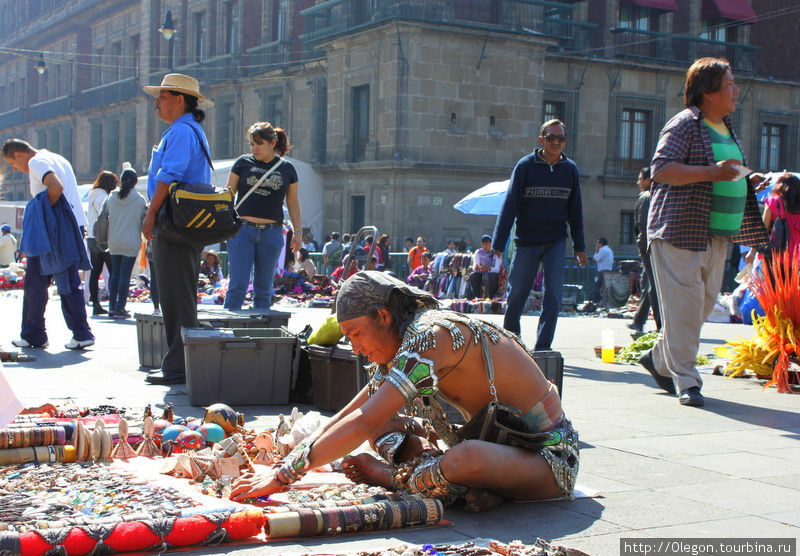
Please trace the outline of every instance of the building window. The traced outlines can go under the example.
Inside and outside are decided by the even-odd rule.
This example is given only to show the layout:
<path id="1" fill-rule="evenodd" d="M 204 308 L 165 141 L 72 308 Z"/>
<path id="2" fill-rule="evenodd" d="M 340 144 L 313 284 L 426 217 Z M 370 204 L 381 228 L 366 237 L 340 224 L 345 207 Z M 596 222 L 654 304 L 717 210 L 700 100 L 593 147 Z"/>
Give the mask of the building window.
<path id="1" fill-rule="evenodd" d="M 649 157 L 650 149 L 647 139 L 650 135 L 651 115 L 650 111 L 623 109 L 620 123 L 619 146 L 619 155 L 624 164 L 626 173 L 634 171 L 634 168 L 641 168 Z"/>
<path id="2" fill-rule="evenodd" d="M 123 152 L 123 161 L 129 161 L 135 168 L 136 162 L 136 140 L 137 136 L 136 121 L 136 112 L 130 112 L 124 116 L 124 129 Z"/>
<path id="3" fill-rule="evenodd" d="M 107 126 L 105 137 L 105 145 L 104 168 L 109 170 L 118 174 L 120 166 L 120 123 L 119 119 L 115 118 L 114 119 L 106 120 Z"/>
<path id="4" fill-rule="evenodd" d="M 136 34 L 129 37 L 129 58 L 131 62 L 130 65 L 132 72 L 132 76 L 139 77 L 139 69 L 141 50 L 141 40 L 139 34 Z"/>
<path id="5" fill-rule="evenodd" d="M 103 128 L 102 122 L 98 121 L 94 121 L 90 123 L 90 142 L 89 146 L 90 150 L 89 157 L 89 171 L 94 174 L 97 174 L 102 169 L 103 163 L 103 154 L 102 150 L 103 146 L 102 142 Z"/>
<path id="6" fill-rule="evenodd" d="M 284 38 L 284 32 L 286 13 L 286 4 L 285 0 L 273 0 L 272 7 L 272 18 L 271 41 L 282 41 Z"/>
<path id="7" fill-rule="evenodd" d="M 624 28 L 646 31 L 658 31 L 658 22 L 660 11 L 646 7 L 634 5 L 621 8 L 620 13 L 620 26 Z"/>
<path id="8" fill-rule="evenodd" d="M 565 102 L 545 100 L 543 104 L 543 108 L 542 123 L 554 119 L 565 120 Z"/>
<path id="9" fill-rule="evenodd" d="M 351 146 L 352 144 L 351 161 L 354 162 L 364 161 L 366 154 L 366 147 L 369 140 L 369 84 L 352 88 L 352 108 L 351 113 L 352 115 Z"/>
<path id="10" fill-rule="evenodd" d="M 798 161 L 798 130 L 800 117 L 797 113 L 765 111 L 759 111 L 756 124 L 759 134 L 758 140 L 759 168 L 765 171 L 779 171 L 796 168 Z"/>
<path id="11" fill-rule="evenodd" d="M 236 119 L 235 110 L 235 101 L 231 99 L 223 99 L 216 104 L 215 150 L 214 151 L 216 156 L 226 158 L 234 157 L 234 146 L 236 142 L 235 131 L 235 123 Z"/>
<path id="12" fill-rule="evenodd" d="M 40 149 L 47 149 L 47 133 L 46 129 L 36 129 L 37 142 L 36 147 Z"/>
<path id="13" fill-rule="evenodd" d="M 121 73 L 123 64 L 122 51 L 122 41 L 117 41 L 111 44 L 111 56 L 112 54 L 111 66 L 113 69 L 112 81 L 119 81 L 121 78 Z"/>
<path id="14" fill-rule="evenodd" d="M 47 130 L 47 138 L 46 149 L 52 152 L 60 153 L 61 144 L 60 137 L 60 131 L 61 131 L 59 127 L 55 127 Z"/>
<path id="15" fill-rule="evenodd" d="M 785 126 L 768 123 L 764 123 L 761 127 L 760 148 L 760 168 L 767 170 L 778 171 L 783 166 L 782 162 L 783 158 L 782 154 L 786 131 Z"/>
<path id="16" fill-rule="evenodd" d="M 649 163 L 653 153 L 657 139 L 658 129 L 655 122 L 664 122 L 665 99 L 661 98 L 637 96 L 619 95 L 610 101 L 609 126 L 608 154 L 605 171 L 607 176 L 628 177 L 636 177 L 641 167 Z"/>
<path id="17" fill-rule="evenodd" d="M 620 236 L 619 243 L 622 245 L 629 245 L 635 243 L 634 222 L 634 212 L 632 211 L 624 210 L 620 212 Z"/>
<path id="18" fill-rule="evenodd" d="M 455 0 L 455 17 L 458 19 L 488 23 L 496 24 L 499 20 L 499 0 L 483 0 L 479 1 L 471 0 Z"/>
<path id="19" fill-rule="evenodd" d="M 193 24 L 194 60 L 196 62 L 202 62 L 205 54 L 205 12 L 198 12 L 193 14 Z"/>
<path id="20" fill-rule="evenodd" d="M 103 71 L 102 71 L 104 60 L 104 48 L 99 48 L 95 50 L 92 68 L 92 86 L 100 86 L 103 82 Z"/>
<path id="21" fill-rule="evenodd" d="M 312 115 L 313 128 L 312 143 L 312 161 L 323 165 L 326 161 L 327 115 L 327 82 L 323 79 L 318 79 L 314 81 Z"/>
<path id="22" fill-rule="evenodd" d="M 702 30 L 699 37 L 704 39 L 723 42 L 737 42 L 737 29 L 738 25 L 732 25 L 733 21 L 723 18 L 717 19 L 702 20 Z"/>
<path id="23" fill-rule="evenodd" d="M 558 119 L 564 122 L 567 131 L 569 155 L 573 159 L 577 154 L 578 118 L 578 93 L 574 91 L 551 89 L 545 89 L 543 92 L 542 119 L 541 123 L 553 119 Z M 538 126 L 534 132 L 537 136 L 539 132 Z"/>
<path id="24" fill-rule="evenodd" d="M 235 1 L 229 1 L 225 6 L 225 31 L 226 35 L 225 40 L 225 50 L 222 54 L 232 54 L 236 52 L 238 16 L 238 7 Z"/>
<path id="25" fill-rule="evenodd" d="M 267 121 L 273 124 L 273 125 L 283 127 L 283 96 L 280 92 L 272 91 L 264 91 L 261 95 L 261 117 L 262 121 Z"/>
<path id="26" fill-rule="evenodd" d="M 351 198 L 351 229 L 358 232 L 364 225 L 366 220 L 365 207 L 365 195 L 353 195 Z"/>
<path id="27" fill-rule="evenodd" d="M 63 124 L 61 131 L 61 139 L 60 154 L 69 160 L 72 160 L 73 156 L 73 143 L 72 139 L 73 135 L 73 128 L 72 124 Z"/>

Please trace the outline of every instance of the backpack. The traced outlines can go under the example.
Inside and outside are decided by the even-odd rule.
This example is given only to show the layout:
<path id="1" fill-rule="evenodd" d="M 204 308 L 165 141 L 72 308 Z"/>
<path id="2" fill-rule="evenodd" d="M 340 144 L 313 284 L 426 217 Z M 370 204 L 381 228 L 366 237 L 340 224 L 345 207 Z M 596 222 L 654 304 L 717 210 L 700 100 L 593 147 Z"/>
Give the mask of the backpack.
<path id="1" fill-rule="evenodd" d="M 333 251 L 328 254 L 327 259 L 327 265 L 332 268 L 336 268 L 342 264 L 343 252 L 343 248 L 341 242 Z"/>

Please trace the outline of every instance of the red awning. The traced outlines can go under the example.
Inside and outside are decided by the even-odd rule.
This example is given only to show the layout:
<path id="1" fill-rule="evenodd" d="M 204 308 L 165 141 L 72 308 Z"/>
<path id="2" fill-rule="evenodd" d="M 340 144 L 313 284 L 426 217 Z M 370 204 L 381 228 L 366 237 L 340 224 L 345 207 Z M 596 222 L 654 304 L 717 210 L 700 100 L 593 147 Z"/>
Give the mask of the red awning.
<path id="1" fill-rule="evenodd" d="M 622 0 L 621 5 L 623 7 L 634 5 L 666 11 L 678 11 L 678 6 L 676 0 Z"/>
<path id="2" fill-rule="evenodd" d="M 721 18 L 748 23 L 754 23 L 758 22 L 758 18 L 749 1 L 750 0 L 704 0 L 703 5 L 703 15 L 704 19 L 714 19 Z"/>

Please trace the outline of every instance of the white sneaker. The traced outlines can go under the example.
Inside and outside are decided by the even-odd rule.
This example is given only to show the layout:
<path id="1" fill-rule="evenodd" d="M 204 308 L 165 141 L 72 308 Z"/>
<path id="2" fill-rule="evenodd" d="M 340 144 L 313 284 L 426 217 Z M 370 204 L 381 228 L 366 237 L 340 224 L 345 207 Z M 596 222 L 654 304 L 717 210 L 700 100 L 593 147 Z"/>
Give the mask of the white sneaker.
<path id="1" fill-rule="evenodd" d="M 81 341 L 76 340 L 74 337 L 64 346 L 68 349 L 75 350 L 83 349 L 90 346 L 94 345 L 95 341 L 93 339 Z"/>
<path id="2" fill-rule="evenodd" d="M 16 347 L 23 348 L 44 348 L 48 347 L 49 343 L 50 342 L 46 341 L 40 345 L 32 345 L 27 341 L 23 339 L 16 340 L 12 340 L 11 344 Z"/>

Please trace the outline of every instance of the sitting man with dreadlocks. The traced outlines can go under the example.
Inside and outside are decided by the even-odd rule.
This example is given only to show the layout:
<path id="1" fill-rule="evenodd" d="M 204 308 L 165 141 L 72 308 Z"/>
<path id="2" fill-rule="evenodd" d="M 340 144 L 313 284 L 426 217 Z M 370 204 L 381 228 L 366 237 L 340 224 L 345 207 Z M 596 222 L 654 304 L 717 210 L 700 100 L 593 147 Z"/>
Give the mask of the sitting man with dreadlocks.
<path id="1" fill-rule="evenodd" d="M 548 381 L 515 335 L 487 322 L 458 313 L 439 310 L 435 298 L 382 272 L 360 271 L 346 281 L 339 292 L 335 310 L 343 333 L 350 339 L 354 352 L 366 356 L 376 367 L 372 379 L 358 395 L 311 438 L 296 447 L 279 470 L 245 475 L 235 483 L 231 496 L 235 501 L 282 491 L 309 471 L 346 455 L 368 440 L 383 461 L 365 453 L 343 459 L 342 465 L 348 477 L 356 481 L 441 499 L 446 503 L 465 496 L 468 510 L 481 511 L 501 502 L 502 496 L 523 501 L 572 495 L 579 466 L 578 436 L 563 413 L 557 389 Z M 451 425 L 441 401 L 457 407 L 469 422 L 461 427 Z M 437 440 L 448 447 L 443 453 L 437 449 Z"/>

